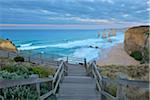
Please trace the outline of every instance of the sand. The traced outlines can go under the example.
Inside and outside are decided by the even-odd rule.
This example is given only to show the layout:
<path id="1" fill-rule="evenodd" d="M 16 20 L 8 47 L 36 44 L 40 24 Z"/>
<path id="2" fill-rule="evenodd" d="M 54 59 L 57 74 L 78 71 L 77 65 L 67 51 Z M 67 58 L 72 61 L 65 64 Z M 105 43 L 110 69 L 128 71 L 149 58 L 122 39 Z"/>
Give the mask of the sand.
<path id="1" fill-rule="evenodd" d="M 97 65 L 101 66 L 108 65 L 139 65 L 140 63 L 140 62 L 135 60 L 135 59 L 131 57 L 125 52 L 123 47 L 123 43 L 118 43 L 120 44 L 117 44 L 114 46 L 107 49 L 104 49 L 100 51 L 100 53 L 99 57 L 97 61 Z"/>

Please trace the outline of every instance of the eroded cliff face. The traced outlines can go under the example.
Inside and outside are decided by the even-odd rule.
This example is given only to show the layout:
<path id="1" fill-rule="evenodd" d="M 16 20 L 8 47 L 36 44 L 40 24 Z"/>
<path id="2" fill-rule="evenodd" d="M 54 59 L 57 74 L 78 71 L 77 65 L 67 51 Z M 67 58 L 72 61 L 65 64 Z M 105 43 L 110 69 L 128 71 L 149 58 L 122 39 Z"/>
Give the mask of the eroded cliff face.
<path id="1" fill-rule="evenodd" d="M 2 50 L 6 50 L 14 52 L 17 52 L 17 48 L 16 47 L 11 41 L 7 40 L 0 40 L 0 49 Z"/>
<path id="2" fill-rule="evenodd" d="M 139 51 L 143 53 L 144 53 L 144 49 L 148 49 L 146 50 L 149 51 L 149 41 L 150 39 L 148 38 L 146 37 L 148 37 L 145 33 L 145 32 L 149 32 L 149 28 L 150 26 L 137 26 L 135 27 L 129 28 L 125 33 L 124 48 L 126 52 L 130 55 L 131 53 L 135 51 Z M 149 55 L 148 53 L 147 55 Z"/>

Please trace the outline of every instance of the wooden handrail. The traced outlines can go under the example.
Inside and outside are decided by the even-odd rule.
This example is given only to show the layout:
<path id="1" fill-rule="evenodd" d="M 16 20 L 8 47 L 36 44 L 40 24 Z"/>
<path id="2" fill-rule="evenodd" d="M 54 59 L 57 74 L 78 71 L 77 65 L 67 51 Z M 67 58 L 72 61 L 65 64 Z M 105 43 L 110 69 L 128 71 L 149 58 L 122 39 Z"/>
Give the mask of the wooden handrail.
<path id="1" fill-rule="evenodd" d="M 53 90 L 52 90 L 45 94 L 41 96 L 40 95 L 40 83 L 47 82 L 52 82 L 53 78 L 52 77 L 50 78 L 36 78 L 22 79 L 17 79 L 13 80 L 5 79 L 0 80 L 0 89 L 5 88 L 7 88 L 20 85 L 27 85 L 36 84 L 36 89 L 38 93 L 38 95 L 40 99 L 41 100 L 43 100 L 49 96 L 52 95 Z"/>
<path id="2" fill-rule="evenodd" d="M 124 86 L 129 86 L 136 87 L 145 88 L 149 88 L 150 83 L 149 82 L 149 81 L 135 80 L 121 79 L 117 80 L 113 80 L 107 77 L 102 77 L 102 80 L 107 83 L 112 83 L 118 85 L 116 84 L 120 84 Z"/>
<path id="3" fill-rule="evenodd" d="M 26 85 L 38 83 L 48 82 L 53 80 L 53 78 L 31 78 L 27 79 L 14 79 L 16 80 L 4 79 L 0 80 L 0 89 L 5 88 L 11 87 L 19 85 Z"/>
<path id="4" fill-rule="evenodd" d="M 58 88 L 60 82 L 63 78 L 65 74 L 66 76 L 67 69 L 68 69 L 64 61 L 62 61 L 60 65 L 59 66 L 59 67 L 54 76 L 52 83 L 53 93 L 55 94 Z"/>
<path id="5" fill-rule="evenodd" d="M 36 78 L 34 77 L 26 79 L 17 79 L 13 80 L 7 79 L 1 79 L 0 82 L 0 89 L 5 88 L 7 88 L 20 85 L 25 85 L 36 84 L 36 89 L 38 93 L 39 98 L 40 100 L 44 100 L 45 99 L 51 95 L 56 93 L 56 91 L 58 88 L 60 82 L 63 78 L 64 75 L 68 75 L 65 73 L 67 73 L 67 69 L 68 69 L 64 61 L 61 61 L 61 64 L 60 64 L 58 69 L 54 76 L 55 77 L 44 78 L 40 78 L 36 77 Z M 52 82 L 52 90 L 51 90 L 47 93 L 46 93 L 41 96 L 40 93 L 40 83 L 44 83 L 42 82 Z"/>
<path id="6" fill-rule="evenodd" d="M 102 96 L 100 96 L 102 100 L 103 97 L 104 96 L 108 98 L 110 99 L 108 100 L 124 100 L 125 94 L 124 96 L 123 88 L 126 86 L 138 87 L 143 88 L 149 88 L 150 84 L 149 85 L 149 81 L 134 80 L 122 79 L 113 80 L 111 79 L 100 75 L 99 71 L 96 65 L 95 61 L 93 62 L 89 65 L 89 66 L 87 70 L 88 70 L 87 72 L 91 73 L 94 77 L 96 81 L 96 83 L 98 90 L 102 95 Z M 105 91 L 104 91 L 103 87 L 104 89 L 104 83 L 115 84 L 117 85 L 117 90 L 116 97 L 113 96 Z"/>

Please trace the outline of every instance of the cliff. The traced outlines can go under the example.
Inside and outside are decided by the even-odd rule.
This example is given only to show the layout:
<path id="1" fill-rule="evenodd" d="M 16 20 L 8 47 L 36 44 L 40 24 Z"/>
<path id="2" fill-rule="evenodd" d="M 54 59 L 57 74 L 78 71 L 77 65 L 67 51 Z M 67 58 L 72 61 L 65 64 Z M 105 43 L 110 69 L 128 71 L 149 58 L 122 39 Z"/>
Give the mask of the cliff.
<path id="1" fill-rule="evenodd" d="M 0 50 L 6 50 L 14 52 L 17 52 L 17 49 L 15 45 L 9 40 L 0 39 Z"/>
<path id="2" fill-rule="evenodd" d="M 125 33 L 124 48 L 126 52 L 130 55 L 131 53 L 135 51 L 139 51 L 143 54 L 145 53 L 145 49 L 147 51 L 150 51 L 148 50 L 149 48 L 149 36 L 144 33 L 149 32 L 149 26 L 135 26 L 137 27 L 133 27 L 128 29 L 127 30 Z M 148 52 L 147 53 L 146 55 L 148 55 Z"/>

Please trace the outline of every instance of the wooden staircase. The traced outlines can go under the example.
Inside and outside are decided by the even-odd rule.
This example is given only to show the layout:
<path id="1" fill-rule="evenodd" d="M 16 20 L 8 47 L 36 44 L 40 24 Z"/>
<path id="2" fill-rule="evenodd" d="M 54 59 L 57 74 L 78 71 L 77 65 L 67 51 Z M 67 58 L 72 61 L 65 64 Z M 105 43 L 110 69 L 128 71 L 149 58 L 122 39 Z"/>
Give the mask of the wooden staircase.
<path id="1" fill-rule="evenodd" d="M 60 82 L 60 86 L 58 96 L 57 95 L 58 100 L 100 100 L 100 96 L 97 90 L 96 89 L 96 84 L 94 79 L 88 76 L 87 75 L 86 71 L 84 67 L 84 66 L 77 64 L 67 64 L 68 68 L 68 75 L 64 77 L 63 81 L 62 82 L 61 84 Z"/>
<path id="2" fill-rule="evenodd" d="M 105 100 L 106 98 L 109 100 L 126 100 L 126 95 L 124 91 L 125 88 L 130 87 L 136 87 L 149 90 L 149 85 L 150 87 L 149 81 L 135 80 L 130 80 L 121 78 L 116 80 L 113 80 L 107 77 L 101 76 L 95 62 L 90 63 L 92 64 L 87 64 L 85 60 L 84 65 L 85 66 L 82 66 L 78 64 L 70 64 L 64 61 L 61 61 L 59 66 L 54 76 L 51 76 L 43 78 L 39 78 L 39 77 L 35 75 L 27 79 L 16 79 L 12 80 L 8 79 L 1 79 L 0 82 L 0 89 L 9 88 L 17 86 L 28 85 L 28 86 L 31 85 L 31 84 L 36 86 L 36 90 L 38 94 L 38 100 L 47 100 L 48 97 L 52 95 L 56 95 L 57 96 L 57 100 Z M 105 90 L 105 86 L 108 84 L 115 84 L 117 87 L 116 96 L 111 95 L 111 94 L 106 91 Z M 50 83 L 49 86 L 52 89 L 47 92 L 48 93 L 42 94 L 41 93 L 41 83 L 46 83 L 44 82 Z M 0 95 L 0 100 L 4 100 L 3 96 Z M 87 73 L 91 76 L 86 76 L 88 75 L 85 73 Z M 58 94 L 57 92 L 58 89 Z"/>

